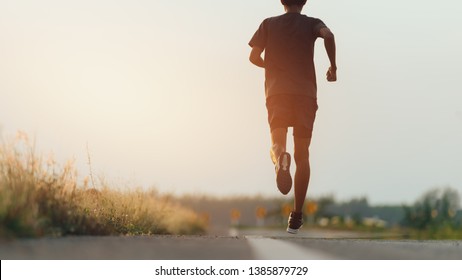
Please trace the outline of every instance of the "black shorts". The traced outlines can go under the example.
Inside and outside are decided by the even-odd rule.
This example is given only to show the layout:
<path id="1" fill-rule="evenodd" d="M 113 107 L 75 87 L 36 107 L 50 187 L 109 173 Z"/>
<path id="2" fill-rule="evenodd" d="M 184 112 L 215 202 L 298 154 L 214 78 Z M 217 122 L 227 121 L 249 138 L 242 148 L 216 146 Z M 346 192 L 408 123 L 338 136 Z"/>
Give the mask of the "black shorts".
<path id="1" fill-rule="evenodd" d="M 266 99 L 266 105 L 268 113 L 268 121 L 272 132 L 275 128 L 284 128 L 293 127 L 293 134 L 295 137 L 306 138 L 311 138 L 314 123 L 318 107 L 317 103 L 317 99 L 308 96 L 298 95 L 281 95 L 272 96 Z"/>

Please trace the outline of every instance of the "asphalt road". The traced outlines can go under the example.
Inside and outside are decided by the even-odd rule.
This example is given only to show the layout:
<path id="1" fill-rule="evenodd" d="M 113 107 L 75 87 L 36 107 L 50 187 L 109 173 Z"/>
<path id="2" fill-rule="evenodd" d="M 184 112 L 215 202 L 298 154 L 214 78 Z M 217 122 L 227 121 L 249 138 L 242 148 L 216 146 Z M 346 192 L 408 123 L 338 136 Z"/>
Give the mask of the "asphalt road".
<path id="1" fill-rule="evenodd" d="M 23 259 L 37 259 L 54 260 L 58 259 L 73 260 L 101 260 L 211 260 L 295 259 L 374 260 L 400 260 L 411 259 L 420 260 L 424 259 L 441 260 L 462 259 L 462 241 L 423 241 L 380 239 L 376 236 L 363 236 L 346 232 L 336 232 L 305 230 L 296 235 L 290 235 L 282 231 L 253 230 L 240 232 L 232 231 L 227 235 L 187 236 L 149 236 L 127 237 L 123 236 L 99 237 L 77 237 L 26 239 L 0 242 L 0 259 L 4 260 Z"/>

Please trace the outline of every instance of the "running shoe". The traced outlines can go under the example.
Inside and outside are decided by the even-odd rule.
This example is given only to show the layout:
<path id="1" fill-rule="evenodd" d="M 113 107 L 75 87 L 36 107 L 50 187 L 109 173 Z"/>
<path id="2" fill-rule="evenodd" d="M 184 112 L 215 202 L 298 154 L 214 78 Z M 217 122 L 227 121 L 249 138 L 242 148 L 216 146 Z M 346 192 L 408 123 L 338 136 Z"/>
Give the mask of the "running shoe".
<path id="1" fill-rule="evenodd" d="M 281 154 L 275 167 L 276 173 L 276 180 L 277 186 L 280 192 L 285 195 L 291 190 L 292 184 L 292 180 L 290 172 L 290 163 L 291 161 L 290 154 L 285 152 Z"/>
<path id="2" fill-rule="evenodd" d="M 303 225 L 303 215 L 301 212 L 299 213 L 291 211 L 288 221 L 288 223 L 287 232 L 293 234 L 297 234 L 299 230 Z"/>

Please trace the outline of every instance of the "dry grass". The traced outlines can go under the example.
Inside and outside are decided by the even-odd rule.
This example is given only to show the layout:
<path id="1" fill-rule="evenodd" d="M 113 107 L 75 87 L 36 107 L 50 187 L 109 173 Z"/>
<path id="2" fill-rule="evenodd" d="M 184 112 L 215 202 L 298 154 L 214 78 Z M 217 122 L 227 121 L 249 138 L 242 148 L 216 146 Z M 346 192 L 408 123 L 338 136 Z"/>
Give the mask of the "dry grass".
<path id="1" fill-rule="evenodd" d="M 0 146 L 0 236 L 7 237 L 33 237 L 47 235 L 106 235 L 129 234 L 193 234 L 205 232 L 205 224 L 195 213 L 181 206 L 168 197 L 159 195 L 154 191 L 131 190 L 123 191 L 115 190 L 104 184 L 97 188 L 90 188 L 86 180 L 78 186 L 77 174 L 72 162 L 68 162 L 64 166 L 60 167 L 51 159 L 44 161 L 42 157 L 35 154 L 33 146 L 29 141 L 27 135 L 19 133 L 16 139 Z"/>

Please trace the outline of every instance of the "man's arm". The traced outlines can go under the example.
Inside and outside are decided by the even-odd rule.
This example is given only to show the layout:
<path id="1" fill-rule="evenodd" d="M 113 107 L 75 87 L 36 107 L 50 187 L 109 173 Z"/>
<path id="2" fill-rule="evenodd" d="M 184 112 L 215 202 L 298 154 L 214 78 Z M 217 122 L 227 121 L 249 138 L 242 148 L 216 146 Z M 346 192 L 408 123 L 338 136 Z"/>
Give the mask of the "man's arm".
<path id="1" fill-rule="evenodd" d="M 326 76 L 328 81 L 333 82 L 337 80 L 337 76 L 336 71 L 337 71 L 336 58 L 336 50 L 335 39 L 334 35 L 329 28 L 325 27 L 324 27 L 320 29 L 320 36 L 324 39 L 324 43 L 327 54 L 331 64 L 327 72 Z"/>
<path id="2" fill-rule="evenodd" d="M 259 67 L 264 68 L 265 68 L 265 64 L 263 59 L 261 56 L 261 55 L 263 51 L 264 50 L 259 47 L 254 46 L 251 51 L 250 56 L 249 58 L 250 62 Z"/>

